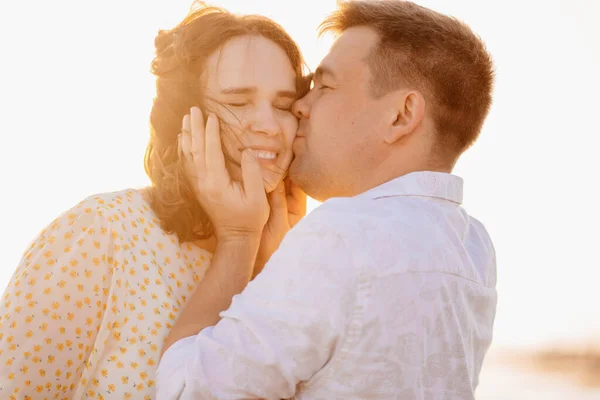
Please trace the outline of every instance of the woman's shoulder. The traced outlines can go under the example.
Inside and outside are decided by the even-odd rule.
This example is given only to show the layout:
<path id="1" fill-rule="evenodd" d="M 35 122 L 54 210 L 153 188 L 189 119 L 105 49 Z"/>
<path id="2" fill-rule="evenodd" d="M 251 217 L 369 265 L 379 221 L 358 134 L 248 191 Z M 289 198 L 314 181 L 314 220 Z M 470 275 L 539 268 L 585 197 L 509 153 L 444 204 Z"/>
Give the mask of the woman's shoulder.
<path id="1" fill-rule="evenodd" d="M 41 230 L 31 243 L 25 252 L 22 265 L 26 268 L 35 257 L 47 258 L 53 263 L 57 263 L 59 258 L 67 258 L 85 254 L 90 255 L 95 251 L 99 251 L 109 245 L 113 246 L 120 240 L 127 241 L 132 234 L 131 226 L 144 219 L 148 221 L 153 221 L 151 208 L 139 191 L 132 188 L 120 191 L 95 194 L 87 197 L 58 216 Z"/>
<path id="2" fill-rule="evenodd" d="M 63 212 L 50 224 L 40 233 L 44 234 L 46 230 L 54 230 L 60 226 L 67 225 L 71 227 L 75 225 L 89 226 L 94 225 L 106 225 L 121 221 L 143 219 L 151 220 L 154 219 L 154 214 L 148 202 L 146 201 L 142 191 L 135 189 L 126 189 L 118 191 L 99 193 L 88 196 L 75 205 Z"/>
<path id="3" fill-rule="evenodd" d="M 134 189 L 125 189 L 123 190 L 110 192 L 98 193 L 88 196 L 78 203 L 65 213 L 97 213 L 108 217 L 113 216 L 125 217 L 129 214 L 153 214 L 150 205 L 146 200 L 142 190 Z"/>

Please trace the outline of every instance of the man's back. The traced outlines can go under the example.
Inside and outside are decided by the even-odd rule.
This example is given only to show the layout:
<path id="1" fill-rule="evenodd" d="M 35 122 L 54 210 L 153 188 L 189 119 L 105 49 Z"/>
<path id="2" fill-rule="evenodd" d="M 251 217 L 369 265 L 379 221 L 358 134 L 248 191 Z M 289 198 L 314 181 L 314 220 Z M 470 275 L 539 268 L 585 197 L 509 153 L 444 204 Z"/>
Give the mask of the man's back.
<path id="1" fill-rule="evenodd" d="M 329 200 L 318 211 L 320 224 L 348 225 L 348 248 L 339 250 L 353 252 L 352 268 L 347 270 L 360 281 L 351 309 L 347 311 L 346 331 L 341 336 L 332 357 L 324 368 L 304 385 L 297 395 L 298 399 L 366 398 L 395 399 L 472 399 L 484 356 L 491 342 L 496 303 L 496 271 L 494 250 L 485 228 L 476 220 L 470 217 L 460 205 L 462 194 L 462 179 L 450 175 L 428 172 L 418 172 L 392 181 L 354 198 Z M 320 227 L 304 227 L 318 232 Z"/>
<path id="2" fill-rule="evenodd" d="M 219 315 L 223 318 L 218 324 L 173 345 L 161 362 L 163 381 L 171 384 L 160 393 L 165 398 L 194 399 L 286 398 L 307 399 L 416 399 L 472 399 L 483 358 L 491 342 L 496 303 L 494 250 L 485 229 L 461 208 L 462 179 L 451 175 L 433 172 L 418 172 L 403 176 L 355 197 L 328 200 L 290 231 L 263 271 L 241 294 L 234 297 L 230 308 Z"/>

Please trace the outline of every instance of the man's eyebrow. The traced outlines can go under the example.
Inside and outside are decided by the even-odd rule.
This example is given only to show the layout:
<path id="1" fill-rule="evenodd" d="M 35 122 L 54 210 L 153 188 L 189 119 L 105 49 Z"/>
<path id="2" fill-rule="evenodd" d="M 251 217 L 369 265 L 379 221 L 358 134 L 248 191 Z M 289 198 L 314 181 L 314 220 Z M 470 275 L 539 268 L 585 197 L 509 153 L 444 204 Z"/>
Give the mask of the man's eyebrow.
<path id="1" fill-rule="evenodd" d="M 279 91 L 276 93 L 276 97 L 283 98 L 287 98 L 296 99 L 298 96 L 298 94 L 296 90 L 282 90 L 284 91 Z"/>
<path id="2" fill-rule="evenodd" d="M 259 90 L 255 87 L 233 87 L 229 88 L 221 89 L 221 93 L 227 95 L 227 94 L 240 95 L 245 95 L 254 94 Z M 294 90 L 282 90 L 276 92 L 276 97 L 290 98 L 295 99 L 297 98 L 297 92 Z"/>
<path id="3" fill-rule="evenodd" d="M 313 79 L 317 80 L 321 79 L 324 75 L 328 75 L 335 79 L 336 76 L 332 69 L 324 65 L 320 65 L 316 70 Z"/>

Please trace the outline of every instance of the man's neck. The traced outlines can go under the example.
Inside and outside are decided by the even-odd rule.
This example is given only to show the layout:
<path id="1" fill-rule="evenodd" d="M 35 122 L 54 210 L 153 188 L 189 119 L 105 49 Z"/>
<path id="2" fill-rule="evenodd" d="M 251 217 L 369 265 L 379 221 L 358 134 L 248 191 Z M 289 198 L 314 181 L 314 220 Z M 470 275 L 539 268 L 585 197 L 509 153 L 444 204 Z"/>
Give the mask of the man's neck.
<path id="1" fill-rule="evenodd" d="M 429 161 L 427 162 L 421 162 L 415 158 L 412 162 L 404 163 L 399 163 L 398 160 L 404 160 L 397 155 L 394 157 L 389 157 L 376 168 L 364 174 L 362 180 L 356 182 L 356 186 L 353 188 L 354 196 L 368 191 L 387 182 L 408 174 L 421 171 L 428 171 L 448 173 L 452 172 L 453 166 L 445 165 Z"/>

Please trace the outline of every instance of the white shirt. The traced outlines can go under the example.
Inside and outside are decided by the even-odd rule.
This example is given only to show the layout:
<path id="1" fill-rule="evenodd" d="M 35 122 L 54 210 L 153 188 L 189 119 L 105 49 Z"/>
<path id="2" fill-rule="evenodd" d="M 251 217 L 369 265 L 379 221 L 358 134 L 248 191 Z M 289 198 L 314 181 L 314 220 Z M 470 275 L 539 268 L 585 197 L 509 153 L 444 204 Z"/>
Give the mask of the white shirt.
<path id="1" fill-rule="evenodd" d="M 462 208 L 462 179 L 453 175 L 434 172 L 416 172 L 393 180 L 353 198 L 335 198 L 327 201 L 301 221 L 286 237 L 261 274 L 239 295 L 234 297 L 230 309 L 222 313 L 220 322 L 195 336 L 180 340 L 166 352 L 159 366 L 157 382 L 157 399 L 400 399 L 404 400 L 473 399 L 484 356 L 491 343 L 497 298 L 495 252 L 485 228 Z"/>

